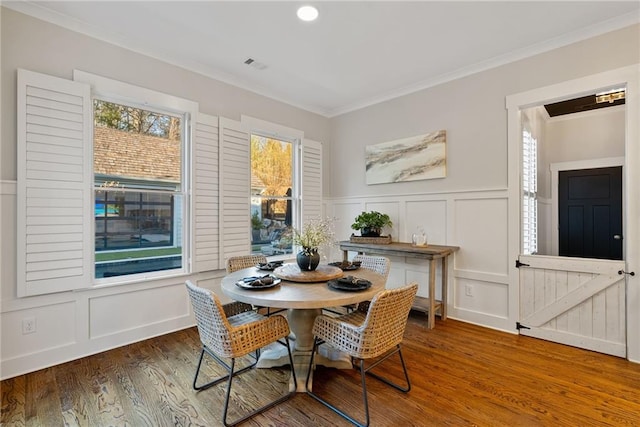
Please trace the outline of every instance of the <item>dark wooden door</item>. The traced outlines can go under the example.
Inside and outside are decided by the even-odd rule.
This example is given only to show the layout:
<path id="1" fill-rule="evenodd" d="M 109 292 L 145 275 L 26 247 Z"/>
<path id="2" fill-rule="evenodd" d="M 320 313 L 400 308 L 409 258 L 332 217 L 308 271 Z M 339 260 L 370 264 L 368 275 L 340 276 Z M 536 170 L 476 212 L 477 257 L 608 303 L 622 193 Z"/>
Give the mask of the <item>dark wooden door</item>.
<path id="1" fill-rule="evenodd" d="M 566 256 L 618 260 L 622 260 L 622 166 L 581 170 L 563 171 L 559 172 L 558 204 L 559 208 L 559 256 Z"/>

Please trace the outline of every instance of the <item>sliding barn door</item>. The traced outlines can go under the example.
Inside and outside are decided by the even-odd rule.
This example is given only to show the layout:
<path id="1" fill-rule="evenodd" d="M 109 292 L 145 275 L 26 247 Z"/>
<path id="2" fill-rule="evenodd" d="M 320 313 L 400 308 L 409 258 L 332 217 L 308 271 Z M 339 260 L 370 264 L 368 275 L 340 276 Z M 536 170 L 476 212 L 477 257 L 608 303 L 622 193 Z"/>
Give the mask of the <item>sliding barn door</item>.
<path id="1" fill-rule="evenodd" d="M 624 261 L 544 256 L 527 256 L 521 255 L 519 260 L 520 288 L 520 320 L 518 325 L 520 334 L 544 339 L 568 345 L 622 357 L 626 357 L 625 306 L 625 286 L 624 275 L 618 272 L 624 269 Z"/>

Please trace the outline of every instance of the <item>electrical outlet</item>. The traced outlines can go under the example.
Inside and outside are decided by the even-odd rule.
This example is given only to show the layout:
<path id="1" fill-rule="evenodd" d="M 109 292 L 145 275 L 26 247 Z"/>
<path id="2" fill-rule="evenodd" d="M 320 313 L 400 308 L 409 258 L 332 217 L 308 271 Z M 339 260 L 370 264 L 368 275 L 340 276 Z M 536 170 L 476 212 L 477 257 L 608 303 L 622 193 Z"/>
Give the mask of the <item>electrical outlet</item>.
<path id="1" fill-rule="evenodd" d="M 24 334 L 28 334 L 35 333 L 36 331 L 36 321 L 35 317 L 27 317 L 22 320 L 22 333 Z"/>
<path id="2" fill-rule="evenodd" d="M 473 296 L 473 289 L 472 285 L 467 284 L 466 286 L 465 284 L 465 295 L 471 297 Z"/>

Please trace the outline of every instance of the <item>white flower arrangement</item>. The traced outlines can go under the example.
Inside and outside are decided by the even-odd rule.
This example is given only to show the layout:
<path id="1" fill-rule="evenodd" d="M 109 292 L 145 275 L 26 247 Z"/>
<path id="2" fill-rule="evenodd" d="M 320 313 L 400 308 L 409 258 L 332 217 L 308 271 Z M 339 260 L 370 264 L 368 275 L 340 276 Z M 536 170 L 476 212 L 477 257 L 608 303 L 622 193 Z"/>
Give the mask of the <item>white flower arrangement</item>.
<path id="1" fill-rule="evenodd" d="M 318 247 L 324 245 L 334 243 L 335 239 L 334 224 L 334 220 L 330 218 L 314 218 L 304 223 L 301 231 L 294 229 L 292 239 L 294 244 L 301 246 L 304 253 L 310 255 L 318 250 Z"/>

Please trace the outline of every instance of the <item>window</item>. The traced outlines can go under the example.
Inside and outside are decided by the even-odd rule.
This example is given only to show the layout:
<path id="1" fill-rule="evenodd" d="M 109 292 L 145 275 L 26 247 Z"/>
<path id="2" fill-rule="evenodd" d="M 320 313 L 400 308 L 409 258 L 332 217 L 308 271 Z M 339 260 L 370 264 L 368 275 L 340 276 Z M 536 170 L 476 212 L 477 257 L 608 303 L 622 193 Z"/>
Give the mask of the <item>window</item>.
<path id="1" fill-rule="evenodd" d="M 22 297 L 87 288 L 93 285 L 163 277 L 171 274 L 222 270 L 227 257 L 247 253 L 250 249 L 251 206 L 247 191 L 250 187 L 250 128 L 258 137 L 275 140 L 288 158 L 284 163 L 279 160 L 270 166 L 270 173 L 286 162 L 286 172 L 277 192 L 256 192 L 254 210 L 262 228 L 274 225 L 294 226 L 304 219 L 320 216 L 322 209 L 322 144 L 304 137 L 304 132 L 246 116 L 239 121 L 199 113 L 195 102 L 77 70 L 73 74 L 73 81 L 18 69 L 17 90 L 17 219 L 16 223 L 17 295 Z M 291 251 L 284 240 L 268 232 L 266 246 Z M 167 154 L 166 144 L 173 148 L 174 154 Z M 161 159 L 148 158 L 165 152 Z"/>
<path id="2" fill-rule="evenodd" d="M 191 188 L 189 157 L 191 142 L 190 122 L 198 113 L 198 106 L 195 102 L 74 69 L 74 80 L 91 85 L 93 124 L 93 197 L 90 217 L 94 251 L 94 277 L 97 283 L 159 277 L 190 271 L 191 239 L 190 209 L 187 196 Z"/>
<path id="3" fill-rule="evenodd" d="M 95 206 L 95 277 L 100 278 L 182 268 L 182 243 L 184 186 L 182 181 L 183 118 L 173 114 L 112 102 L 102 99 L 94 99 L 94 152 Z"/>
<path id="4" fill-rule="evenodd" d="M 537 184 L 537 141 L 529 131 L 525 129 L 523 132 L 523 170 L 522 175 L 523 203 L 522 207 L 523 223 L 523 234 L 522 238 L 523 246 L 523 254 L 528 255 L 537 253 L 538 249 L 537 229 L 538 225 Z"/>
<path id="5" fill-rule="evenodd" d="M 252 253 L 270 256 L 292 253 L 291 231 L 294 221 L 297 203 L 294 195 L 297 194 L 294 177 L 294 168 L 295 160 L 294 156 L 296 143 L 253 134 L 250 141 L 251 147 L 251 239 Z"/>

